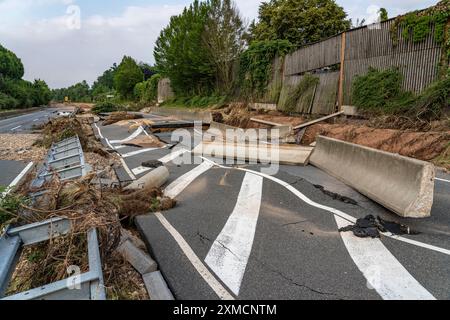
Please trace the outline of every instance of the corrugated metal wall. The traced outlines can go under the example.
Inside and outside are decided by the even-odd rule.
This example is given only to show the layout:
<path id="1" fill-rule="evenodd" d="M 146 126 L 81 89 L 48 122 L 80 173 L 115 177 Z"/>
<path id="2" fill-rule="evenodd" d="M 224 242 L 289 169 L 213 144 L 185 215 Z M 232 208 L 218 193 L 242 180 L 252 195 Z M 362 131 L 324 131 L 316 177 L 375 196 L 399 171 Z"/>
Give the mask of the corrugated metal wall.
<path id="1" fill-rule="evenodd" d="M 430 33 L 426 40 L 416 44 L 401 38 L 401 30 L 398 31 L 398 44 L 394 45 L 390 32 L 394 19 L 382 23 L 352 30 L 346 32 L 344 67 L 344 77 L 343 88 L 344 104 L 351 104 L 351 94 L 352 84 L 356 76 L 366 74 L 369 68 L 372 67 L 383 70 L 393 67 L 398 67 L 403 76 L 403 89 L 419 93 L 430 84 L 437 79 L 442 50 L 440 45 L 434 39 L 434 31 Z M 300 49 L 285 57 L 284 74 L 284 80 L 280 102 L 287 97 L 282 95 L 288 94 L 288 88 L 298 83 L 301 74 L 341 63 L 341 51 L 342 35 L 340 34 L 331 38 Z M 334 112 L 337 99 L 337 88 L 339 81 L 339 75 L 332 71 L 331 75 L 319 74 L 321 81 L 317 89 L 312 112 L 321 114 Z M 303 107 L 299 107 L 297 112 L 305 112 Z M 330 102 L 331 97 L 336 97 L 334 103 Z"/>
<path id="2" fill-rule="evenodd" d="M 400 40 L 397 45 L 394 45 L 390 33 L 390 29 L 394 21 L 390 20 L 383 23 L 379 24 L 379 28 L 363 28 L 350 31 L 346 33 L 345 61 L 344 70 L 344 104 L 351 104 L 351 89 L 352 83 L 356 76 L 366 74 L 370 66 L 382 70 L 394 67 L 398 67 L 403 76 L 403 88 L 408 91 L 419 93 L 437 78 L 438 74 L 438 69 L 441 56 L 441 45 L 435 42 L 433 32 L 423 41 L 419 43 L 415 43 L 401 39 L 400 30 L 398 36 Z"/>

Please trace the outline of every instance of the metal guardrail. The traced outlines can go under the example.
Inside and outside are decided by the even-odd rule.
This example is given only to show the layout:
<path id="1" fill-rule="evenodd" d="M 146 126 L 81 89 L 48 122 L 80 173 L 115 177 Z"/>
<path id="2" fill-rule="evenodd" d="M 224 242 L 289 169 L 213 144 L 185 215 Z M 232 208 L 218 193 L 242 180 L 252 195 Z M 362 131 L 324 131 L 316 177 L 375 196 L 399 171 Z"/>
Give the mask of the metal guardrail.
<path id="1" fill-rule="evenodd" d="M 88 244 L 88 251 L 89 271 L 78 275 L 23 292 L 10 296 L 4 297 L 4 295 L 17 262 L 22 245 L 30 245 L 45 241 L 66 234 L 70 231 L 71 225 L 70 220 L 63 218 L 56 218 L 29 225 L 8 230 L 0 240 L 0 276 L 0 296 L 5 300 L 82 300 L 105 300 L 106 296 L 104 286 L 100 254 L 96 229 L 89 230 L 87 234 Z"/>
<path id="2" fill-rule="evenodd" d="M 61 181 L 78 178 L 85 175 L 87 171 L 83 151 L 78 136 L 76 136 L 57 143 L 54 143 L 48 152 L 46 160 L 43 166 L 39 171 L 37 178 L 31 184 L 32 187 L 41 187 L 44 183 L 52 178 L 55 173 L 58 174 Z"/>

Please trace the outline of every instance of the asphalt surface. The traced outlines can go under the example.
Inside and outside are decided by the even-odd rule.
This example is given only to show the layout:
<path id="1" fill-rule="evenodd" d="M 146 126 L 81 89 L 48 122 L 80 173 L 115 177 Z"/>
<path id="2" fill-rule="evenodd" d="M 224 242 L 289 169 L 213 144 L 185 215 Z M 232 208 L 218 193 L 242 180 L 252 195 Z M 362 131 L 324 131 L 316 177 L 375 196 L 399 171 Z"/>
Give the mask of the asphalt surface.
<path id="1" fill-rule="evenodd" d="M 26 133 L 32 131 L 34 126 L 38 126 L 44 124 L 49 120 L 58 116 L 57 113 L 61 108 L 49 108 L 39 111 L 9 118 L 0 120 L 0 133 Z"/>
<path id="2" fill-rule="evenodd" d="M 27 165 L 28 164 L 27 162 L 19 161 L 4 160 L 0 160 L 0 186 L 5 187 L 7 187 L 22 171 Z"/>
<path id="3" fill-rule="evenodd" d="M 186 187 L 178 190 L 176 207 L 159 215 L 151 214 L 138 217 L 136 222 L 175 297 L 179 299 L 218 299 L 224 295 L 236 299 L 422 299 L 450 299 L 450 176 L 439 171 L 435 183 L 434 203 L 431 217 L 424 219 L 409 219 L 401 218 L 315 167 L 280 166 L 277 174 L 270 178 L 257 175 L 263 168 L 259 165 L 242 165 L 238 167 L 249 171 L 203 164 L 183 164 L 168 162 L 170 177 L 166 190 L 188 179 Z M 343 219 L 334 214 L 337 210 L 356 219 L 371 214 L 407 225 L 421 233 L 397 238 L 382 235 L 381 239 L 360 239 L 349 233 L 338 233 L 338 225 Z M 143 161 L 160 159 L 173 152 L 166 147 L 123 158 L 129 171 L 139 167 Z M 97 124 L 102 134 L 108 140 L 121 140 L 132 134 L 122 127 L 113 125 L 105 127 Z M 132 147 L 124 147 L 116 150 L 123 155 L 140 149 Z M 160 133 L 160 139 L 171 143 L 169 133 Z M 188 153 L 187 159 L 201 161 Z M 195 177 L 185 178 L 197 170 Z M 155 121 L 165 121 L 160 117 L 154 117 Z M 225 268 L 237 271 L 230 274 Z M 185 148 L 193 141 L 184 142 Z"/>

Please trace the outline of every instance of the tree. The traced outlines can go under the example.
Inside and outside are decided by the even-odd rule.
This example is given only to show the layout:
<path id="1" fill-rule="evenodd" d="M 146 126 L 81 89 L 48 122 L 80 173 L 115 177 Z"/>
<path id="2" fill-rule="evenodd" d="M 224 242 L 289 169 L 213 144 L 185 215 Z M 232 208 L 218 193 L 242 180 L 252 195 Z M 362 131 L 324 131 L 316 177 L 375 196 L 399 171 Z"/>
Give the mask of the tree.
<path id="1" fill-rule="evenodd" d="M 153 67 L 146 63 L 140 61 L 139 66 L 144 75 L 144 81 L 149 80 L 153 75 L 157 74 L 155 67 Z"/>
<path id="2" fill-rule="evenodd" d="M 171 17 L 169 25 L 161 31 L 160 35 L 156 42 L 154 53 L 157 70 L 165 77 L 170 78 L 172 87 L 176 94 L 180 96 L 185 96 L 207 94 L 211 92 L 214 88 L 214 79 L 215 68 L 209 57 L 209 53 L 205 47 L 202 39 L 208 17 L 209 5 L 204 2 L 200 2 L 196 0 L 179 15 Z"/>
<path id="3" fill-rule="evenodd" d="M 251 30 L 252 38 L 256 40 L 270 40 L 281 39 L 288 40 L 298 47 L 327 38 L 350 28 L 351 23 L 342 7 L 336 4 L 335 0 L 271 0 L 266 3 L 262 3 L 259 9 L 259 22 L 252 25 Z"/>
<path id="4" fill-rule="evenodd" d="M 121 96 L 125 98 L 132 99 L 134 92 L 134 88 L 136 84 L 144 80 L 144 76 L 141 70 L 134 59 L 128 56 L 124 56 L 114 75 L 114 86 L 117 91 Z"/>
<path id="5" fill-rule="evenodd" d="M 20 59 L 12 52 L 0 45 L 0 75 L 15 79 L 21 79 L 24 74 L 24 68 L 22 63 Z"/>
<path id="6" fill-rule="evenodd" d="M 234 3 L 230 0 L 210 0 L 207 21 L 203 35 L 204 44 L 207 49 L 209 61 L 215 67 L 216 87 L 220 92 L 230 92 L 234 81 L 233 76 L 233 66 L 245 48 L 246 42 L 245 40 L 246 28 Z"/>
<path id="7" fill-rule="evenodd" d="M 387 20 L 388 20 L 388 13 L 386 9 L 384 8 L 380 8 L 379 12 L 380 16 L 380 21 L 383 22 Z"/>

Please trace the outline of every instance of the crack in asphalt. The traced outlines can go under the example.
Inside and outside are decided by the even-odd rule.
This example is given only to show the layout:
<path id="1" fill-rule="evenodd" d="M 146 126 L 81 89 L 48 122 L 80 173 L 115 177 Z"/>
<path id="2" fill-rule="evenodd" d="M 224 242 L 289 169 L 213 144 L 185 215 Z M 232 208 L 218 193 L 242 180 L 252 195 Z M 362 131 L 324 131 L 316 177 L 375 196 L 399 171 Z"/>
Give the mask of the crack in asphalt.
<path id="1" fill-rule="evenodd" d="M 283 224 L 280 226 L 284 227 L 286 226 L 299 224 L 305 222 L 309 221 L 307 220 L 303 220 L 295 222 L 294 222 Z"/>
<path id="2" fill-rule="evenodd" d="M 342 300 L 344 299 L 340 297 L 339 298 L 337 294 L 318 290 L 304 284 L 296 282 L 295 280 L 289 277 L 280 271 L 273 269 L 266 264 L 260 260 L 256 258 L 255 258 L 262 267 L 270 272 L 278 274 L 278 275 L 292 284 L 299 287 L 304 288 L 310 291 L 318 294 L 323 295 L 338 297 L 338 299 Z"/>

